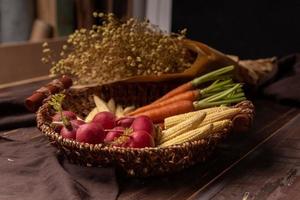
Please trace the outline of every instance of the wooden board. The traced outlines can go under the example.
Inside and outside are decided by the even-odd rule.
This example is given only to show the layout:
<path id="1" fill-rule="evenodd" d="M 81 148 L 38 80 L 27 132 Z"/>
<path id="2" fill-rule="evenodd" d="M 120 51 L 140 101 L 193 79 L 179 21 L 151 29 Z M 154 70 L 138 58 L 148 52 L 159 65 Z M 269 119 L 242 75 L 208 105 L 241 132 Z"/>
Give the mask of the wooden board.
<path id="1" fill-rule="evenodd" d="M 226 140 L 223 144 L 219 146 L 213 156 L 204 164 L 199 164 L 182 172 L 166 177 L 161 177 L 146 179 L 122 179 L 120 186 L 120 194 L 118 199 L 127 200 L 139 199 L 143 200 L 152 199 L 166 199 L 170 200 L 181 199 L 242 199 L 245 193 L 250 192 L 250 195 L 254 195 L 266 197 L 269 193 L 265 193 L 261 187 L 263 183 L 275 181 L 281 176 L 283 177 L 284 170 L 279 161 L 270 160 L 270 152 L 274 152 L 273 158 L 278 153 L 286 155 L 292 153 L 294 158 L 300 158 L 300 150 L 294 149 L 299 148 L 300 144 L 288 138 L 295 135 L 295 130 L 300 128 L 300 123 L 299 109 L 278 104 L 267 100 L 257 99 L 255 102 L 257 112 L 254 125 L 250 133 L 243 135 L 233 135 Z M 271 171 L 267 175 L 255 177 L 255 173 L 261 173 L 269 170 L 268 162 L 275 162 L 270 166 L 274 166 L 274 172 L 273 180 L 269 180 L 269 176 L 273 174 Z M 286 148 L 280 146 L 272 145 L 271 141 L 275 142 L 286 140 L 282 145 L 286 144 L 294 148 Z M 281 163 L 290 162 L 292 159 L 281 159 Z M 286 166 L 286 174 L 290 167 Z M 280 151 L 276 148 L 283 149 L 285 151 Z M 264 186 L 270 190 L 268 185 Z M 248 163 L 245 169 L 246 160 Z M 286 132 L 291 134 L 282 134 Z M 253 161 L 254 157 L 258 159 Z M 256 168 L 255 166 L 261 166 Z"/>
<path id="2" fill-rule="evenodd" d="M 22 80 L 27 79 L 34 78 L 40 76 L 44 76 L 49 74 L 50 65 L 46 65 L 41 62 L 42 54 L 42 42 L 21 42 L 23 43 L 8 44 L 4 44 L 0 46 L 0 58 L 1 62 L 0 73 L 0 84 L 4 84 Z M 48 42 L 53 52 L 59 52 L 62 46 L 65 42 L 65 38 L 60 38 L 56 39 L 50 40 Z"/>

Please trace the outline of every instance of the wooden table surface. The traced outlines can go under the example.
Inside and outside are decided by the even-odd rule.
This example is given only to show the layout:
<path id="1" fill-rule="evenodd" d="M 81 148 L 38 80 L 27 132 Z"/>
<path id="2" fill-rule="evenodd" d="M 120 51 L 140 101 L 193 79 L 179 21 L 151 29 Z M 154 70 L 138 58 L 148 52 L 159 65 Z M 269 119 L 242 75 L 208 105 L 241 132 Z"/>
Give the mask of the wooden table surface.
<path id="1" fill-rule="evenodd" d="M 253 127 L 249 133 L 241 135 L 233 135 L 226 139 L 216 150 L 209 160 L 205 163 L 199 164 L 182 172 L 165 177 L 160 177 L 145 179 L 122 179 L 120 182 L 120 194 L 118 199 L 123 200 L 132 200 L 136 199 L 143 200 L 157 199 L 166 200 L 179 200 L 186 199 L 190 200 L 203 199 L 212 199 L 216 200 L 223 199 L 238 200 L 261 199 L 300 199 L 300 109 L 290 106 L 278 104 L 269 100 L 259 99 L 255 99 L 254 103 L 256 107 L 256 115 Z"/>
<path id="2" fill-rule="evenodd" d="M 246 134 L 242 134 L 230 135 L 216 150 L 207 162 L 198 164 L 181 172 L 164 177 L 159 177 L 144 179 L 140 179 L 124 178 L 118 177 L 120 193 L 118 197 L 119 200 L 151 200 L 155 199 L 162 200 L 181 200 L 212 199 L 217 200 L 222 199 L 239 200 L 262 199 L 300 199 L 300 109 L 294 106 L 283 105 L 270 100 L 255 98 L 254 103 L 256 107 L 256 115 L 253 126 L 250 132 Z M 1 133 L 13 135 L 14 131 Z M 35 137 L 29 136 L 24 134 L 24 137 Z M 40 134 L 36 130 L 35 134 Z"/>

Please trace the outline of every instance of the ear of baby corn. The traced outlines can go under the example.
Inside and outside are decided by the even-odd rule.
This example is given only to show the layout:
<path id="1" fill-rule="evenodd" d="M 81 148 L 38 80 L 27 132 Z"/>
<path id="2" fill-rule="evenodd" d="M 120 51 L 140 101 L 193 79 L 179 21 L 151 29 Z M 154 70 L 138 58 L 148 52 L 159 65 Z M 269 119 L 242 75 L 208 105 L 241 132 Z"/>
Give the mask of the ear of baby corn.
<path id="1" fill-rule="evenodd" d="M 231 127 L 232 125 L 232 121 L 228 119 L 223 120 L 219 121 L 213 123 L 213 127 L 212 131 L 213 133 L 218 132 L 220 132 Z"/>
<path id="2" fill-rule="evenodd" d="M 192 112 L 181 114 L 175 116 L 169 117 L 164 120 L 164 123 L 165 129 L 168 129 L 177 124 L 178 124 L 184 120 L 189 118 L 193 116 L 198 113 L 205 112 L 206 112 L 207 115 L 209 115 L 216 112 L 220 112 L 231 108 L 227 107 L 228 106 L 220 106 L 218 107 L 214 107 Z"/>
<path id="3" fill-rule="evenodd" d="M 230 119 L 242 111 L 241 110 L 240 108 L 231 108 L 220 112 L 216 112 L 209 115 L 207 115 L 207 116 L 198 127 L 201 127 L 206 125 L 212 123 L 226 119 Z"/>
<path id="4" fill-rule="evenodd" d="M 223 131 L 225 129 L 230 128 L 230 127 L 232 124 L 231 120 L 225 119 L 227 120 L 223 120 L 212 123 L 190 131 L 179 136 L 175 138 L 174 139 L 174 140 L 185 139 L 185 138 L 189 140 L 190 141 L 201 139 L 207 136 L 207 134 L 211 134 Z M 203 131 L 202 134 L 198 134 L 202 131 L 200 130 L 207 130 L 205 129 L 210 127 L 210 132 Z"/>
<path id="5" fill-rule="evenodd" d="M 198 126 L 204 119 L 206 115 L 206 113 L 204 112 L 200 112 L 176 125 L 166 130 L 164 130 L 162 136 L 160 140 L 160 143 L 162 143 L 166 141 L 192 129 Z"/>
<path id="6" fill-rule="evenodd" d="M 194 129 L 176 137 L 163 143 L 158 146 L 160 147 L 164 147 L 176 144 L 180 144 L 185 142 L 198 140 L 206 137 L 210 134 L 212 133 L 213 125 L 214 124 L 208 124 L 208 125 L 195 129 Z"/>

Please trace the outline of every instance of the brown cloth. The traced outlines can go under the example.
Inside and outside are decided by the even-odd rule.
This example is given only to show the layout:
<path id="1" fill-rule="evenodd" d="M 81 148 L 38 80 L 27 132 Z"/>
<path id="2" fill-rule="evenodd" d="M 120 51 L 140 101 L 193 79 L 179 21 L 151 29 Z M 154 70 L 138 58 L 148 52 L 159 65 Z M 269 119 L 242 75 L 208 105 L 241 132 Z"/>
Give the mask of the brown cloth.
<path id="1" fill-rule="evenodd" d="M 51 80 L 45 80 L 47 81 L 42 81 L 11 87 L 5 88 L 0 90 L 0 130 L 7 130 L 15 128 L 33 126 L 35 126 L 35 114 L 30 112 L 25 108 L 24 104 L 24 100 L 34 92 L 34 91 Z"/>
<path id="2" fill-rule="evenodd" d="M 61 155 L 56 153 L 57 150 L 49 144 L 48 139 L 38 133 L 37 128 L 23 128 L 5 135 L 0 133 L 0 199 L 11 200 L 70 200 L 84 200 L 103 199 L 107 200 L 116 199 L 118 192 L 118 186 L 116 182 L 114 169 L 110 168 L 82 167 L 68 163 Z M 35 135 L 35 138 L 30 138 L 30 135 Z"/>
<path id="3" fill-rule="evenodd" d="M 285 103 L 291 104 L 299 106 L 300 104 L 300 52 L 299 54 L 295 54 L 284 57 L 278 60 L 278 71 L 274 78 L 273 78 L 271 82 L 262 89 L 264 95 L 271 97 L 280 102 Z"/>

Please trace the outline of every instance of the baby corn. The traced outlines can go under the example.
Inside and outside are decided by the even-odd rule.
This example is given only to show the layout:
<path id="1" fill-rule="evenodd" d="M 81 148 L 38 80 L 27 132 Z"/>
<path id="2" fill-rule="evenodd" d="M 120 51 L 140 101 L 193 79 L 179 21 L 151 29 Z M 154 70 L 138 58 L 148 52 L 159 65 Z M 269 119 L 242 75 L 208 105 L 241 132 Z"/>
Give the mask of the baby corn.
<path id="1" fill-rule="evenodd" d="M 231 120 L 227 119 L 219 121 L 213 123 L 213 127 L 212 132 L 214 133 L 222 131 L 225 129 L 229 128 L 232 124 Z"/>
<path id="2" fill-rule="evenodd" d="M 201 110 L 190 112 L 166 118 L 164 121 L 165 130 L 166 129 L 168 129 L 178 124 L 184 120 L 185 120 L 193 116 L 198 113 L 205 112 L 206 112 L 207 115 L 209 115 L 213 113 L 220 112 L 231 108 L 227 107 L 228 106 L 220 106 L 218 107 L 214 107 Z"/>
<path id="3" fill-rule="evenodd" d="M 185 142 L 198 140 L 203 138 L 211 134 L 213 128 L 213 124 L 208 124 L 208 125 L 192 130 L 185 133 L 163 143 L 158 146 L 160 147 L 164 147 L 176 144 L 180 144 Z"/>
<path id="4" fill-rule="evenodd" d="M 174 126 L 164 131 L 160 140 L 160 143 L 166 142 L 166 141 L 171 139 L 198 126 L 204 119 L 206 115 L 206 113 L 204 112 L 200 112 L 189 118 Z"/>
<path id="5" fill-rule="evenodd" d="M 225 110 L 221 112 L 216 112 L 212 114 L 206 116 L 206 117 L 198 127 L 201 127 L 211 123 L 213 123 L 221 120 L 230 119 L 242 111 L 241 110 L 240 108 L 231 108 L 226 110 Z"/>

